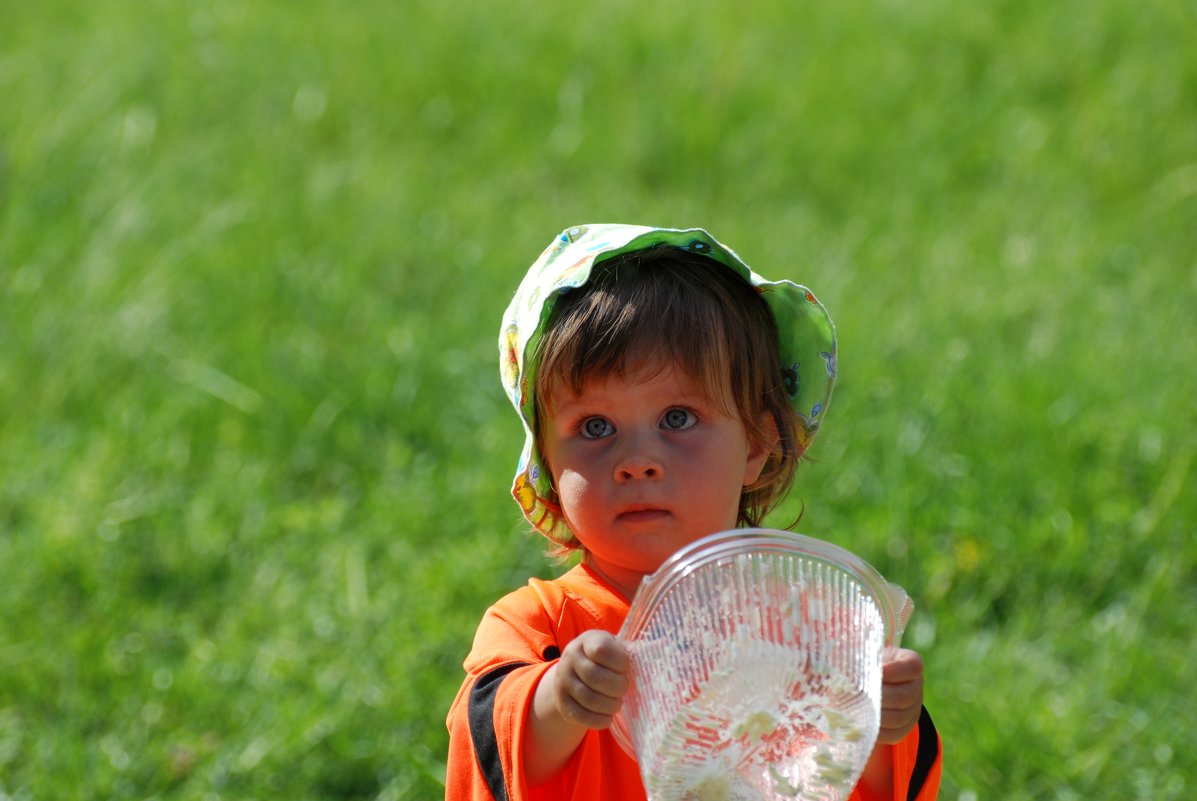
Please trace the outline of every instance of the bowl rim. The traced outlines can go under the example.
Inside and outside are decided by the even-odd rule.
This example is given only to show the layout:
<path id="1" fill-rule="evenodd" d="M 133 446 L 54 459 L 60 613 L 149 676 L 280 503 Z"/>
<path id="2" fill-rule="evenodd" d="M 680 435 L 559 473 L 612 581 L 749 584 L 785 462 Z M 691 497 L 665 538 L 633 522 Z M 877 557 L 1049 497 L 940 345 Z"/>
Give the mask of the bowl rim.
<path id="1" fill-rule="evenodd" d="M 705 567 L 756 554 L 774 554 L 799 556 L 847 573 L 857 580 L 877 603 L 885 628 L 885 647 L 897 647 L 914 608 L 913 602 L 901 587 L 885 580 L 877 570 L 859 556 L 838 545 L 794 532 L 767 528 L 744 528 L 722 531 L 703 537 L 676 551 L 655 572 L 644 578 L 633 597 L 628 614 L 619 632 L 620 639 L 633 643 L 645 629 L 666 594 L 691 574 Z"/>

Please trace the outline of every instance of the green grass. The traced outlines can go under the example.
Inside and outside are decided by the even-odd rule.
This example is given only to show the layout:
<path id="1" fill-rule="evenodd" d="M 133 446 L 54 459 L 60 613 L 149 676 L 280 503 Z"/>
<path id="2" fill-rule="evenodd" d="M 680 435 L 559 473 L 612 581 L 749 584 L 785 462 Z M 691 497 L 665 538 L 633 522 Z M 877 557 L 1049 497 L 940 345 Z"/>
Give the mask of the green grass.
<path id="1" fill-rule="evenodd" d="M 802 532 L 847 544 L 912 593 L 919 607 L 906 640 L 928 659 L 928 701 L 947 743 L 943 799 L 1185 799 L 1195 794 L 1197 711 L 1187 673 L 1197 661 L 1197 464 L 1197 11 L 1192 4 L 1085 2 L 757 4 L 599 2 L 558 11 L 539 3 L 44 2 L 6 5 L 0 42 L 0 799 L 438 798 L 446 743 L 443 723 L 477 619 L 492 600 L 532 575 L 553 573 L 506 494 L 522 434 L 498 386 L 495 340 L 500 315 L 523 270 L 558 229 L 589 220 L 708 226 L 766 276 L 790 275 L 815 288 L 838 322 L 841 379 L 827 424 L 779 520 L 805 506 Z"/>

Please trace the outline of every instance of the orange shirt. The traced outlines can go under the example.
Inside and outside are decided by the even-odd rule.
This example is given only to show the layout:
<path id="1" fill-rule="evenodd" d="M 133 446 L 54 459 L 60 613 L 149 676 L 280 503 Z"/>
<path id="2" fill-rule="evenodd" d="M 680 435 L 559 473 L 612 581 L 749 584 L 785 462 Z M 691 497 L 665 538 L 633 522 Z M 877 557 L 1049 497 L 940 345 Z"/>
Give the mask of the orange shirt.
<path id="1" fill-rule="evenodd" d="M 542 786 L 531 786 L 523 773 L 523 736 L 537 683 L 562 650 L 574 637 L 591 628 L 617 633 L 628 612 L 628 602 L 581 564 L 554 581 L 533 580 L 493 605 L 483 618 L 464 666 L 467 676 L 450 710 L 447 722 L 450 735 L 445 801 L 640 801 L 646 798 L 637 763 L 622 750 L 609 731 L 589 731 L 565 770 Z M 919 723 L 903 741 L 894 747 L 894 800 L 931 801 L 937 796 L 941 766 L 941 745 L 926 709 Z M 857 788 L 849 801 L 891 801 L 865 797 Z"/>

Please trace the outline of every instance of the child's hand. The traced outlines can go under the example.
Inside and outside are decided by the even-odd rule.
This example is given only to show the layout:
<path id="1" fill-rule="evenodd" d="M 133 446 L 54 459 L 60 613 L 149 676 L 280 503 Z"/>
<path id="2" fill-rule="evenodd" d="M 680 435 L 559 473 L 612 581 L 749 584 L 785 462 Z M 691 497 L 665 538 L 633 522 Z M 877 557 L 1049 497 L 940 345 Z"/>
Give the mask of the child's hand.
<path id="1" fill-rule="evenodd" d="M 552 691 L 553 701 L 559 715 L 566 721 L 591 729 L 605 729 L 610 726 L 614 715 L 621 707 L 623 698 L 629 690 L 630 659 L 624 646 L 610 633 L 602 630 L 590 630 L 577 637 L 566 646 L 556 667 Z"/>
<path id="2" fill-rule="evenodd" d="M 877 742 L 881 744 L 895 744 L 901 741 L 918 722 L 923 703 L 924 667 L 923 660 L 917 652 L 907 649 L 898 649 L 887 653 L 882 667 L 881 714 L 880 730 Z"/>
<path id="3" fill-rule="evenodd" d="M 607 729 L 630 687 L 629 676 L 630 658 L 625 648 L 611 633 L 601 630 L 589 630 L 578 636 L 567 645 L 557 662 L 545 672 L 534 694 L 525 758 L 525 770 L 529 780 L 536 784 L 549 778 L 561 770 L 580 744 L 589 729 Z"/>

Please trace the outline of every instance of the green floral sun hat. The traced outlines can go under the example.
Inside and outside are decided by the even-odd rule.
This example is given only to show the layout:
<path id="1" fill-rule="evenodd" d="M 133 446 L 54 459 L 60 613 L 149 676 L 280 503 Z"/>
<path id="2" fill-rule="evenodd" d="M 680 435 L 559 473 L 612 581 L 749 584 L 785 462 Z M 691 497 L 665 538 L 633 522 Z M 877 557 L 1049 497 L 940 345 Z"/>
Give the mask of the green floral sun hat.
<path id="1" fill-rule="evenodd" d="M 595 266 L 615 256 L 662 245 L 704 255 L 738 273 L 761 293 L 772 313 L 779 333 L 780 371 L 798 418 L 798 449 L 801 454 L 817 431 L 830 401 L 836 372 L 836 343 L 832 320 L 810 290 L 788 280 L 769 281 L 754 272 L 731 250 L 702 229 L 675 229 L 613 224 L 595 224 L 569 228 L 553 240 L 527 272 L 505 313 L 499 338 L 501 378 L 510 399 L 521 418 L 526 435 L 511 491 L 528 521 L 550 540 L 568 546 L 576 543 L 556 501 L 547 467 L 543 464 L 535 442 L 535 351 L 559 294 L 586 284 Z"/>

